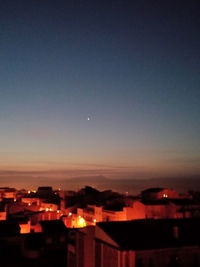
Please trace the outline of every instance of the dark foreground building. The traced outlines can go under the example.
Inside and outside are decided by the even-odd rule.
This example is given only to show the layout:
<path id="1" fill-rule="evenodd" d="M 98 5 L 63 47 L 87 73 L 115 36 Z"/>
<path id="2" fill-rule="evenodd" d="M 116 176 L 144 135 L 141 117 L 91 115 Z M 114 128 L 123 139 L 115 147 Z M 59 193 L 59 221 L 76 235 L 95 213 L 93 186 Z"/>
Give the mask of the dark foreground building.
<path id="1" fill-rule="evenodd" d="M 200 219 L 167 219 L 165 220 L 141 220 L 99 223 L 95 226 L 90 226 L 77 229 L 67 229 L 61 220 L 47 221 L 41 221 L 42 232 L 38 233 L 20 234 L 20 227 L 16 222 L 0 221 L 0 267 L 51 267 L 55 266 L 58 267 L 200 267 Z"/>
<path id="2" fill-rule="evenodd" d="M 0 267 L 43 267 L 47 266 L 52 267 L 54 266 L 65 267 L 67 266 L 67 240 L 68 232 L 65 226 L 61 220 L 57 220 L 53 221 L 41 221 L 42 232 L 38 233 L 20 234 L 20 228 L 18 224 L 5 221 L 0 221 Z"/>
<path id="3" fill-rule="evenodd" d="M 94 227 L 91 226 L 84 228 L 78 230 L 76 240 L 76 267 L 107 267 L 111 266 L 122 267 L 200 267 L 200 219 L 180 219 L 178 220 L 141 220 L 117 222 L 99 223 Z"/>

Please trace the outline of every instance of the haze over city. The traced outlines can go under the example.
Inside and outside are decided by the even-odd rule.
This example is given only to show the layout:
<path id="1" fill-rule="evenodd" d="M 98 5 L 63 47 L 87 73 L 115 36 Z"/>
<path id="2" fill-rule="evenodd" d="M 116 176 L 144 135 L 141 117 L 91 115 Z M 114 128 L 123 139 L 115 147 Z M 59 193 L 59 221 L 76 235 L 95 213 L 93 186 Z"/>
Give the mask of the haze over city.
<path id="1" fill-rule="evenodd" d="M 0 135 L 0 181 L 6 186 L 6 181 L 11 181 L 16 186 L 24 181 L 28 184 L 38 183 L 43 178 L 60 179 L 77 177 L 102 176 L 114 179 L 132 179 L 172 177 L 189 177 L 200 176 L 200 88 L 200 33 L 199 1 L 191 1 L 131 1 L 58 1 L 8 0 L 0 2 Z"/>

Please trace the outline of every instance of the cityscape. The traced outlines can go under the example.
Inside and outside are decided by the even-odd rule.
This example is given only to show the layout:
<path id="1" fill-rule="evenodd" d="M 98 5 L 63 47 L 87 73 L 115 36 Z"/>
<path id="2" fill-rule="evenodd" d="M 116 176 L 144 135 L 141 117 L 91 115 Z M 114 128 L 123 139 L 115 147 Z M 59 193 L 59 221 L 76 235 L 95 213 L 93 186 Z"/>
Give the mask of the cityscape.
<path id="1" fill-rule="evenodd" d="M 139 0 L 0 0 L 0 267 L 200 267 L 200 86 L 200 1 L 194 0 L 153 1 Z"/>
<path id="2" fill-rule="evenodd" d="M 0 215 L 1 266 L 86 266 L 123 266 L 137 267 L 142 266 L 199 266 L 200 260 L 200 234 L 199 230 L 200 216 L 200 192 L 193 191 L 181 194 L 170 188 L 149 188 L 143 191 L 138 195 L 121 194 L 110 190 L 100 191 L 87 185 L 79 191 L 54 189 L 50 186 L 45 187 L 39 187 L 35 190 L 16 189 L 7 187 L 0 187 L 1 210 Z"/>

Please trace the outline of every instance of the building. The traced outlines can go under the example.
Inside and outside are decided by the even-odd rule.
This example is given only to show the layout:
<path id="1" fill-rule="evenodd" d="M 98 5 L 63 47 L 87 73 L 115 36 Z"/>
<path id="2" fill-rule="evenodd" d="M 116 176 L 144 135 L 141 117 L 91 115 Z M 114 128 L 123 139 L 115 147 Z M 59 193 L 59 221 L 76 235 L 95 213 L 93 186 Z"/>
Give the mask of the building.
<path id="1" fill-rule="evenodd" d="M 150 188 L 141 192 L 142 200 L 152 201 L 153 200 L 159 200 L 168 198 L 169 199 L 175 199 L 180 198 L 180 197 L 179 193 L 174 190 L 166 188 Z"/>
<path id="2" fill-rule="evenodd" d="M 200 237 L 199 227 L 200 219 L 178 219 L 176 220 L 141 220 L 118 222 L 111 222 L 99 223 L 95 226 L 91 226 L 75 230 L 74 234 L 76 239 L 74 253 L 74 260 L 76 263 L 75 267 L 108 267 L 112 266 L 125 267 L 155 267 L 153 266 L 172 267 L 179 266 L 186 267 L 193 266 L 198 267 L 200 264 L 200 245 L 199 247 Z M 73 250 L 71 249 L 70 253 L 72 254 Z"/>
<path id="3" fill-rule="evenodd" d="M 71 212 L 68 218 L 68 227 L 80 227 L 80 226 L 77 222 L 77 218 L 83 218 L 85 221 L 86 225 L 94 225 L 98 222 L 117 221 L 124 221 L 138 219 L 144 219 L 145 217 L 145 206 L 139 201 L 134 201 L 131 206 L 127 207 L 127 206 L 124 207 L 120 210 L 109 210 L 105 209 L 101 206 L 89 205 L 85 208 L 78 208 L 77 210 L 77 214 L 71 214 Z"/>
<path id="4" fill-rule="evenodd" d="M 3 199 L 8 199 L 15 200 L 16 198 L 16 193 L 17 193 L 16 189 L 7 187 L 0 187 L 0 201 L 5 200 Z"/>
<path id="5" fill-rule="evenodd" d="M 20 225 L 16 222 L 0 221 L 0 250 L 1 254 L 0 261 L 0 266 L 3 267 L 35 267 L 54 266 L 67 267 L 67 253 L 68 231 L 61 220 L 54 220 L 50 221 L 43 221 L 41 224 L 41 233 L 26 233 L 20 234 Z"/>

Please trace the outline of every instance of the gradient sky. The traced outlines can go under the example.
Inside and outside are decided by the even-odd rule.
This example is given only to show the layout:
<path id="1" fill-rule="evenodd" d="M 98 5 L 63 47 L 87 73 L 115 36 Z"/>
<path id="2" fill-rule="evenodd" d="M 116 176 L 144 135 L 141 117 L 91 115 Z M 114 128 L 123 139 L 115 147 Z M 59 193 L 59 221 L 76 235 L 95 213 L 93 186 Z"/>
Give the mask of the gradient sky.
<path id="1" fill-rule="evenodd" d="M 145 177 L 200 174 L 200 1 L 129 1 L 123 0 L 104 1 L 70 0 L 64 1 L 6 0 L 0 2 L 0 171 L 40 171 L 59 170 L 77 173 L 84 170 L 111 175 L 129 173 L 131 177 Z"/>

